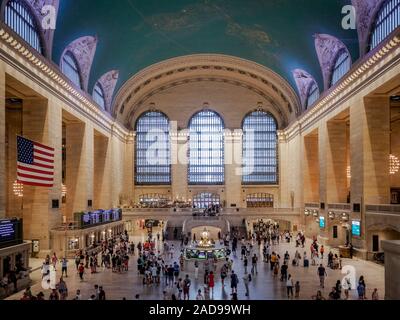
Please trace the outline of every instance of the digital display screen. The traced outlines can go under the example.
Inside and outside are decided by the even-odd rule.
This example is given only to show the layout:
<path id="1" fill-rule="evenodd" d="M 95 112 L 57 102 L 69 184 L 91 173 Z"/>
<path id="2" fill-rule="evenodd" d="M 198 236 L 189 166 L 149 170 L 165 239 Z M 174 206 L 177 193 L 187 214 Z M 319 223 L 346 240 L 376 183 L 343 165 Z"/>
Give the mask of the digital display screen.
<path id="1" fill-rule="evenodd" d="M 361 222 L 357 220 L 353 220 L 352 223 L 352 235 L 358 237 L 362 236 L 361 235 Z"/>
<path id="2" fill-rule="evenodd" d="M 323 217 L 321 216 L 319 220 L 321 230 L 322 229 L 326 228 L 325 227 L 325 217 Z"/>
<path id="3" fill-rule="evenodd" d="M 75 218 L 77 221 L 81 221 L 81 227 L 89 227 L 105 223 L 114 222 L 122 220 L 122 210 L 120 209 L 112 209 L 106 211 L 102 210 L 98 210 L 93 212 L 75 213 Z"/>
<path id="4" fill-rule="evenodd" d="M 5 242 L 14 241 L 15 239 L 16 234 L 15 227 L 15 223 L 11 221 L 7 220 L 3 221 L 0 221 L 0 242 Z"/>

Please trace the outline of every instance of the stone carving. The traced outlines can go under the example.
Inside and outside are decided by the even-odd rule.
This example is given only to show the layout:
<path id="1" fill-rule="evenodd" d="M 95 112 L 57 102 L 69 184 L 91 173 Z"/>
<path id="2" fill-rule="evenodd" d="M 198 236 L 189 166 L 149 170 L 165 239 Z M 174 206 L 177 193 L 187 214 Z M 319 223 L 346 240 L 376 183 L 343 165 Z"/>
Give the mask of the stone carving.
<path id="1" fill-rule="evenodd" d="M 300 97 L 301 103 L 304 111 L 306 108 L 306 104 L 308 96 L 308 94 L 312 84 L 314 83 L 318 86 L 317 82 L 315 80 L 310 74 L 303 70 L 299 69 L 295 69 L 294 71 L 293 69 L 293 76 L 295 80 L 298 90 Z"/>
<path id="2" fill-rule="evenodd" d="M 356 11 L 357 28 L 358 32 L 360 49 L 360 56 L 366 55 L 368 48 L 371 29 L 374 23 L 376 17 L 381 7 L 385 0 L 352 0 L 352 5 L 355 7 Z"/>
<path id="3" fill-rule="evenodd" d="M 324 88 L 325 90 L 329 89 L 333 71 L 334 66 L 337 58 L 339 54 L 345 51 L 351 56 L 346 46 L 338 39 L 330 35 L 324 34 L 315 34 L 315 46 L 324 80 Z"/>
<path id="4" fill-rule="evenodd" d="M 98 81 L 98 82 L 101 86 L 104 92 L 105 104 L 105 110 L 110 113 L 111 113 L 111 107 L 112 103 L 113 95 L 118 79 L 119 75 L 119 71 L 117 70 L 112 70 L 102 76 Z"/>
<path id="5" fill-rule="evenodd" d="M 76 60 L 79 66 L 80 74 L 82 81 L 83 90 L 87 92 L 88 90 L 88 85 L 90 73 L 91 68 L 95 53 L 96 52 L 97 42 L 98 41 L 96 37 L 89 36 L 85 36 L 77 39 L 67 46 L 63 53 L 61 57 L 60 66 L 64 55 L 68 52 L 72 53 Z"/>
<path id="6" fill-rule="evenodd" d="M 59 5 L 59 0 L 27 0 L 26 3 L 31 9 L 32 14 L 35 16 L 38 26 L 41 37 L 43 42 L 44 50 L 43 55 L 49 59 L 51 59 L 52 55 L 53 42 L 55 29 L 49 29 L 43 28 L 42 20 L 49 14 L 46 11 L 42 13 L 43 6 L 50 5 L 54 7 L 56 16 L 53 18 L 56 18 L 58 13 Z"/>

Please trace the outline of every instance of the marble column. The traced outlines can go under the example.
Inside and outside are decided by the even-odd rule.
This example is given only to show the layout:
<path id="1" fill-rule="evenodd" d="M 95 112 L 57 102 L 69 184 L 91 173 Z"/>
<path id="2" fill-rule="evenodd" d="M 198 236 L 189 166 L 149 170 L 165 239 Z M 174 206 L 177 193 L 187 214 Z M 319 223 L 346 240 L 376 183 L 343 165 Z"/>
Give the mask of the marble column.
<path id="1" fill-rule="evenodd" d="M 127 139 L 125 146 L 124 172 L 124 189 L 123 193 L 125 194 L 127 198 L 126 200 L 127 204 L 134 202 L 134 187 L 135 171 L 134 167 L 135 165 L 135 137 L 132 133 Z"/>
<path id="2" fill-rule="evenodd" d="M 6 79 L 5 75 L 4 64 L 0 62 L 0 218 L 4 218 L 6 215 L 6 189 L 7 185 L 6 180 L 6 161 L 5 154 L 6 156 L 5 133 L 5 106 L 6 94 L 5 89 L 6 91 Z"/>
<path id="3" fill-rule="evenodd" d="M 390 198 L 389 155 L 390 153 L 390 102 L 388 97 L 370 97 L 357 101 L 350 109 L 350 134 L 351 190 L 351 203 L 361 204 L 361 213 L 354 213 L 352 218 L 361 219 L 362 234 L 361 238 L 353 239 L 353 243 L 360 248 L 366 249 L 366 238 L 364 206 L 368 204 L 390 204 Z"/>
<path id="4" fill-rule="evenodd" d="M 304 185 L 304 199 L 305 203 L 319 203 L 319 160 L 318 143 L 319 143 L 317 133 L 309 136 L 304 137 L 304 159 L 303 163 Z"/>
<path id="5" fill-rule="evenodd" d="M 93 129 L 91 125 L 80 122 L 66 123 L 66 185 L 67 189 L 66 206 L 67 220 L 73 221 L 74 217 L 74 213 L 87 210 L 92 208 L 88 208 L 88 200 L 93 200 Z"/>
<path id="6" fill-rule="evenodd" d="M 110 154 L 111 152 L 110 139 L 100 134 L 96 134 L 94 137 L 94 161 L 93 194 L 93 209 L 109 209 L 112 207 L 111 194 L 111 160 Z"/>
<path id="7" fill-rule="evenodd" d="M 188 137 L 186 129 L 181 131 L 175 131 L 175 134 L 171 134 L 171 158 L 172 192 L 172 200 L 177 198 L 176 197 L 188 199 L 193 199 L 194 194 L 189 193 L 188 188 Z"/>
<path id="8" fill-rule="evenodd" d="M 54 170 L 55 174 L 54 179 L 54 188 L 49 188 L 24 186 L 23 212 L 24 224 L 24 238 L 30 240 L 40 240 L 41 256 L 50 252 L 50 230 L 59 226 L 62 221 L 61 208 L 52 208 L 52 200 L 58 200 L 61 204 L 62 160 L 62 112 L 61 107 L 56 101 L 50 100 L 35 99 L 33 100 L 23 100 L 23 136 L 34 141 L 47 145 L 55 149 L 55 153 Z"/>
<path id="9" fill-rule="evenodd" d="M 400 241 L 382 241 L 382 245 L 385 255 L 385 300 L 400 300 L 400 277 L 398 276 L 398 272 L 400 269 Z"/>
<path id="10" fill-rule="evenodd" d="M 225 136 L 225 174 L 226 204 L 227 208 L 230 208 L 232 204 L 236 205 L 236 208 L 246 208 L 246 203 L 242 197 L 242 137 L 243 133 L 241 129 L 237 129 L 239 130 L 234 130 L 234 132 L 228 131 Z"/>

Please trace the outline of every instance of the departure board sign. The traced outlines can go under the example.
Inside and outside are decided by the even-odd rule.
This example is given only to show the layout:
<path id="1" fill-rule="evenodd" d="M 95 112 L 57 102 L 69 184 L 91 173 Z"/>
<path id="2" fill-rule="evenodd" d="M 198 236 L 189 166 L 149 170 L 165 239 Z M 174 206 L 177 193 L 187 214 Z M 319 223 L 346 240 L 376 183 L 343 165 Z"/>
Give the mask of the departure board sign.
<path id="1" fill-rule="evenodd" d="M 92 212 L 83 212 L 75 214 L 75 220 L 78 221 L 79 226 L 78 227 L 82 229 L 113 222 L 116 222 L 122 220 L 122 209 L 112 209 L 110 210 L 99 210 Z"/>
<path id="2" fill-rule="evenodd" d="M 22 243 L 23 242 L 22 237 L 22 220 L 18 219 L 3 219 L 5 220 L 0 220 L 0 247 L 2 248 Z"/>

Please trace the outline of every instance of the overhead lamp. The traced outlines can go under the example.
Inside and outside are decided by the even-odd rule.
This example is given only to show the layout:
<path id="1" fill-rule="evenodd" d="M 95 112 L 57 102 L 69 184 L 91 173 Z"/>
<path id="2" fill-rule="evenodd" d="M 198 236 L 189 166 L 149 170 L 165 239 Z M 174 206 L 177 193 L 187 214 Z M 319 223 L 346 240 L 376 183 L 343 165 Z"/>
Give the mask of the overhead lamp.
<path id="1" fill-rule="evenodd" d="M 305 216 L 309 216 L 310 215 L 310 211 L 306 209 L 304 212 Z"/>
<path id="2" fill-rule="evenodd" d="M 65 184 L 62 184 L 61 190 L 62 196 L 62 197 L 66 197 L 67 193 L 67 188 Z"/>
<path id="3" fill-rule="evenodd" d="M 335 213 L 334 212 L 330 212 L 329 211 L 328 216 L 331 220 L 334 220 L 335 218 Z"/>
<path id="4" fill-rule="evenodd" d="M 399 172 L 400 166 L 400 162 L 399 158 L 392 154 L 390 156 L 389 163 L 389 167 L 390 175 L 393 175 Z"/>
<path id="5" fill-rule="evenodd" d="M 349 215 L 346 213 L 342 213 L 342 220 L 346 222 L 349 220 Z"/>
<path id="6" fill-rule="evenodd" d="M 318 215 L 319 215 L 317 210 L 313 210 L 313 215 L 314 217 L 318 217 Z"/>
<path id="7" fill-rule="evenodd" d="M 23 197 L 24 193 L 23 195 L 23 184 L 19 182 L 16 180 L 13 184 L 13 190 L 14 194 L 18 197 Z"/>

